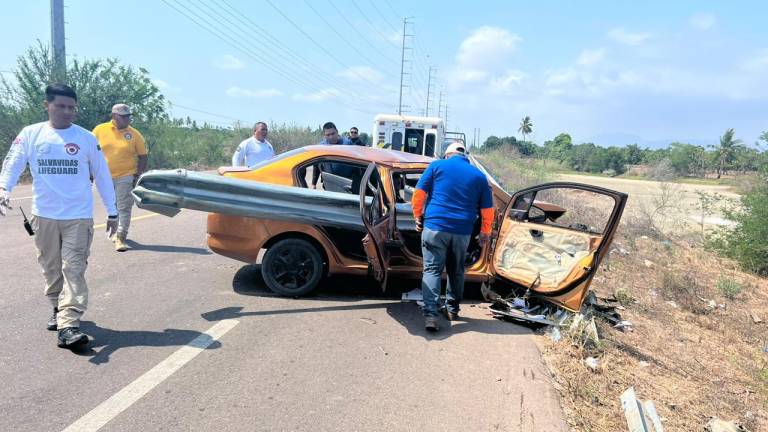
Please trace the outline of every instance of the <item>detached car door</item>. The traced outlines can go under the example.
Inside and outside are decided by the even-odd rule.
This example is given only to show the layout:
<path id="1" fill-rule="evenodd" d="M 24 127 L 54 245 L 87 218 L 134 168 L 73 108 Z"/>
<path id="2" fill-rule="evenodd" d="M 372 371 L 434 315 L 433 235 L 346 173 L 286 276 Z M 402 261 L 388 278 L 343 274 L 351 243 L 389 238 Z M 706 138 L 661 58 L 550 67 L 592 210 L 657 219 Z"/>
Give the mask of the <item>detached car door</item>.
<path id="1" fill-rule="evenodd" d="M 367 235 L 363 238 L 363 246 L 366 253 L 372 276 L 381 284 L 382 290 L 386 289 L 387 279 L 390 257 L 390 252 L 388 246 L 389 240 L 393 238 L 393 232 L 395 225 L 395 208 L 384 188 L 379 169 L 375 163 L 370 163 L 367 168 L 361 180 L 360 191 L 360 212 Z"/>
<path id="2" fill-rule="evenodd" d="M 512 285 L 518 292 L 523 291 L 573 311 L 579 310 L 600 263 L 608 251 L 627 201 L 627 194 L 590 185 L 563 182 L 543 184 L 516 192 L 507 205 L 492 255 L 491 270 L 496 278 Z"/>

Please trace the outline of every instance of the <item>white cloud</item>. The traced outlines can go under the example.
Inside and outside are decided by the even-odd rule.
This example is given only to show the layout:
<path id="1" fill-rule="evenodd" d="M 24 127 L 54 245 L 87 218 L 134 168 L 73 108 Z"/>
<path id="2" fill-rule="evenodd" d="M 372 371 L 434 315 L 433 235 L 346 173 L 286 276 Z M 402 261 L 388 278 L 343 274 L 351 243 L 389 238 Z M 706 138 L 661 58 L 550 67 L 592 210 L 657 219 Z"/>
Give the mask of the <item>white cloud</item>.
<path id="1" fill-rule="evenodd" d="M 690 18 L 689 22 L 692 26 L 701 30 L 707 30 L 711 28 L 716 22 L 716 18 L 713 14 L 709 13 L 700 13 L 695 15 Z"/>
<path id="2" fill-rule="evenodd" d="M 383 77 L 382 73 L 370 67 L 366 66 L 355 66 L 347 69 L 336 74 L 347 79 L 354 81 L 360 82 L 361 81 L 376 82 L 377 83 L 382 81 Z"/>
<path id="3" fill-rule="evenodd" d="M 650 39 L 651 35 L 647 33 L 632 33 L 628 32 L 622 28 L 614 28 L 608 32 L 608 37 L 613 40 L 621 44 L 633 46 L 639 45 L 646 41 L 646 40 Z"/>
<path id="4" fill-rule="evenodd" d="M 520 87 L 527 78 L 527 75 L 521 71 L 513 70 L 492 79 L 490 83 L 492 88 L 498 91 L 509 91 Z"/>
<path id="5" fill-rule="evenodd" d="M 320 102 L 324 101 L 338 97 L 338 93 L 337 89 L 333 88 L 326 88 L 315 92 L 309 93 L 300 93 L 294 94 L 293 98 L 294 100 L 310 102 Z"/>
<path id="6" fill-rule="evenodd" d="M 750 71 L 759 71 L 768 68 L 768 49 L 763 49 L 754 56 L 744 61 L 741 66 L 743 70 Z"/>
<path id="7" fill-rule="evenodd" d="M 239 98 L 262 98 L 275 97 L 283 95 L 282 91 L 275 89 L 266 89 L 252 90 L 246 89 L 236 86 L 232 86 L 225 91 L 226 95 L 230 97 Z"/>
<path id="8" fill-rule="evenodd" d="M 241 60 L 234 56 L 229 54 L 225 54 L 213 60 L 213 66 L 219 69 L 228 70 L 237 70 L 245 68 L 245 63 Z"/>
<path id="9" fill-rule="evenodd" d="M 485 26 L 476 30 L 468 37 L 462 41 L 456 59 L 463 65 L 484 64 L 495 59 L 502 59 L 508 54 L 514 51 L 522 40 L 519 36 L 501 28 Z"/>
<path id="10" fill-rule="evenodd" d="M 503 88 L 508 89 L 515 82 L 515 75 L 509 75 L 510 65 L 510 57 L 515 51 L 522 40 L 519 36 L 501 28 L 485 26 L 476 29 L 461 42 L 455 57 L 457 62 L 453 67 L 448 69 L 445 75 L 449 86 L 456 88 L 466 85 L 484 85 L 499 89 Z"/>
<path id="11" fill-rule="evenodd" d="M 588 50 L 590 49 L 583 50 L 578 59 L 577 63 L 581 65 L 586 66 L 592 65 L 601 62 L 605 58 L 606 50 L 601 48 L 602 49 Z"/>

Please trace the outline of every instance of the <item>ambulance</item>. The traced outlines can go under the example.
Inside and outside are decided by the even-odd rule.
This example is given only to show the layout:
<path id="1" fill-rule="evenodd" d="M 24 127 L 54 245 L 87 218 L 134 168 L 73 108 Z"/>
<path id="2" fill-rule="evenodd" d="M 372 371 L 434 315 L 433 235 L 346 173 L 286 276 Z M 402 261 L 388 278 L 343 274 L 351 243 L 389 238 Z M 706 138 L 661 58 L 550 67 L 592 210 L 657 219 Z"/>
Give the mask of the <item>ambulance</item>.
<path id="1" fill-rule="evenodd" d="M 435 117 L 427 117 L 384 114 L 379 114 L 375 118 L 372 137 L 373 147 L 386 148 L 435 158 L 440 157 L 441 148 L 446 135 L 443 118 Z"/>

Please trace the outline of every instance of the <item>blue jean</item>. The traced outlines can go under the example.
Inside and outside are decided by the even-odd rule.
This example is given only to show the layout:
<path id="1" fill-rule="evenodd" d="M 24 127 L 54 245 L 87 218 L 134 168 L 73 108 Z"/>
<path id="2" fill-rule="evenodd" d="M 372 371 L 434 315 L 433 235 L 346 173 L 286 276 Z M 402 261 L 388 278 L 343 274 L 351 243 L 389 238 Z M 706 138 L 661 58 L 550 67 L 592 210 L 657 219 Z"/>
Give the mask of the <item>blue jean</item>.
<path id="1" fill-rule="evenodd" d="M 422 233 L 422 246 L 423 262 L 422 293 L 424 305 L 424 316 L 436 317 L 438 312 L 438 303 L 441 287 L 441 275 L 444 268 L 447 272 L 446 309 L 450 312 L 459 313 L 459 305 L 463 297 L 464 283 L 464 265 L 467 249 L 471 236 L 431 230 L 425 227 Z"/>

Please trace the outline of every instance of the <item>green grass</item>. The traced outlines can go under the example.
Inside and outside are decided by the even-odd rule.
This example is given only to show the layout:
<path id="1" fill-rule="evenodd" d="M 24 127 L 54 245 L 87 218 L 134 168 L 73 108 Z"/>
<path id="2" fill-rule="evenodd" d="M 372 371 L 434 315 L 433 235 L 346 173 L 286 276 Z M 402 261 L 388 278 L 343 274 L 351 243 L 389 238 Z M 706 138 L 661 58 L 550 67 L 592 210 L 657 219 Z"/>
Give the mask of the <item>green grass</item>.
<path id="1" fill-rule="evenodd" d="M 742 285 L 738 282 L 732 279 L 722 276 L 719 277 L 717 284 L 718 289 L 723 296 L 731 300 L 735 299 L 736 297 L 743 289 Z"/>

